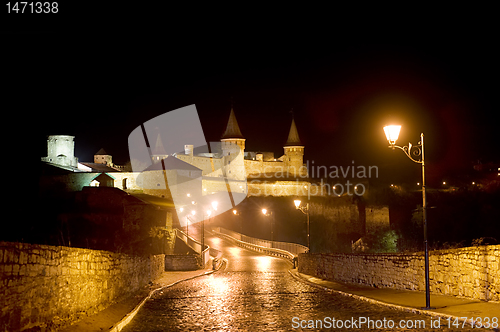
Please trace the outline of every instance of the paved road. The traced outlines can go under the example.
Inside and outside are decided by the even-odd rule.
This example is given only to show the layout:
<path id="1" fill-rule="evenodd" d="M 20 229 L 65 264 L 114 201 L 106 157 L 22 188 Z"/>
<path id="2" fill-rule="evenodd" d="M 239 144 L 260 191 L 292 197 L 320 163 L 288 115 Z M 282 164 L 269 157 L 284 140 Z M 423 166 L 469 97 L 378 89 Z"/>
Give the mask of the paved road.
<path id="1" fill-rule="evenodd" d="M 393 310 L 386 307 L 375 305 L 310 286 L 294 279 L 287 271 L 292 267 L 286 260 L 262 255 L 234 246 L 230 242 L 209 235 L 205 239 L 209 245 L 222 250 L 229 263 L 226 269 L 215 274 L 180 283 L 157 294 L 145 304 L 133 320 L 123 331 L 291 331 L 313 331 L 322 330 L 319 321 L 323 323 L 323 330 L 332 330 L 345 331 L 347 325 L 358 331 L 386 330 L 391 331 L 431 330 L 440 331 L 468 331 L 468 329 L 447 327 L 448 321 L 441 320 L 441 328 L 430 329 L 431 317 Z M 398 327 L 400 323 L 409 325 L 416 325 L 414 329 Z"/>

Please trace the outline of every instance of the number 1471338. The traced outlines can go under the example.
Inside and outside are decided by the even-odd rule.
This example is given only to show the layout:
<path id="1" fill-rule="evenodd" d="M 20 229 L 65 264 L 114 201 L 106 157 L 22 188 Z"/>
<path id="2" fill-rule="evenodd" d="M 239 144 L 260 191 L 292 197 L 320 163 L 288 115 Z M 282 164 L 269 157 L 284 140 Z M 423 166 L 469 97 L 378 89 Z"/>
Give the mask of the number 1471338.
<path id="1" fill-rule="evenodd" d="M 47 14 L 50 13 L 56 14 L 59 11 L 57 2 L 8 2 L 6 5 L 9 13 L 38 13 L 36 14 L 43 13 Z"/>

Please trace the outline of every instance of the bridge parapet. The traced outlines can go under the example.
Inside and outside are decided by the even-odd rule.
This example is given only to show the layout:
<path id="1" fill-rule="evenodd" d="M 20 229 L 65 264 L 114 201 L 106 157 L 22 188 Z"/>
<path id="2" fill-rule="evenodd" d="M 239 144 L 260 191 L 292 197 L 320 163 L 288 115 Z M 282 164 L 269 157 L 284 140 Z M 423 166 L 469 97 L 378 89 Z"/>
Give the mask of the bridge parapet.
<path id="1" fill-rule="evenodd" d="M 241 247 L 263 253 L 269 255 L 284 258 L 290 261 L 295 266 L 296 259 L 300 253 L 304 253 L 308 251 L 307 247 L 299 244 L 265 240 L 251 237 L 220 227 L 215 227 L 212 231 L 217 235 L 231 240 Z"/>
<path id="2" fill-rule="evenodd" d="M 203 267 L 205 267 L 207 263 L 210 259 L 210 254 L 214 255 L 214 257 L 218 257 L 218 250 L 211 248 L 207 245 L 205 243 L 205 246 L 202 251 L 201 246 L 202 248 L 202 244 L 182 231 L 178 229 L 175 229 L 176 237 L 180 239 L 180 240 L 184 242 L 195 251 L 195 252 L 200 253 Z"/>

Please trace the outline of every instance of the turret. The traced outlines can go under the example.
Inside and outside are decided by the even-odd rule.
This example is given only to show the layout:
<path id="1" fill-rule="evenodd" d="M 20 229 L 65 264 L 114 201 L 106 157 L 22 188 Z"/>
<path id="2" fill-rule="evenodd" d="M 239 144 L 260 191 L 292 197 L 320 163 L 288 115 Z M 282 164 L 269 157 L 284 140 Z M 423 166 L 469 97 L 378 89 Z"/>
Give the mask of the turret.
<path id="1" fill-rule="evenodd" d="M 47 157 L 42 157 L 42 161 L 48 162 L 64 166 L 77 167 L 78 163 L 78 159 L 74 155 L 74 136 L 64 135 L 52 135 L 47 137 Z"/>
<path id="2" fill-rule="evenodd" d="M 112 156 L 107 153 L 102 147 L 94 156 L 94 163 L 103 164 L 110 166 L 112 166 Z"/>
<path id="3" fill-rule="evenodd" d="M 240 180 L 245 180 L 246 178 L 244 160 L 245 139 L 242 134 L 238 125 L 233 109 L 231 108 L 229 119 L 224 133 L 221 139 L 221 147 L 223 155 L 225 175 L 229 178 Z"/>
<path id="4" fill-rule="evenodd" d="M 300 140 L 294 119 L 293 117 L 289 133 L 288 138 L 284 146 L 285 159 L 284 157 L 285 166 L 289 175 L 295 177 L 302 174 L 306 171 L 303 167 L 304 146 Z"/>

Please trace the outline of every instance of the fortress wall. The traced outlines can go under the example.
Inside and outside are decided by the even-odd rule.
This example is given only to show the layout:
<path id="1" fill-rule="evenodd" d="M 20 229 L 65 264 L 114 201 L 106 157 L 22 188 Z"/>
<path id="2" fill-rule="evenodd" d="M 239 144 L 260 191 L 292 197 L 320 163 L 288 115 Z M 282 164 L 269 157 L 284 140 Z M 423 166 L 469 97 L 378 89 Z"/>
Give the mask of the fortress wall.
<path id="1" fill-rule="evenodd" d="M 94 314 L 122 299 L 132 295 L 162 274 L 165 266 L 164 254 L 146 257 L 132 256 L 105 251 L 66 247 L 7 242 L 0 242 L 0 330 L 15 331 L 38 327 L 50 331 L 73 323 L 86 316 Z"/>
<path id="2" fill-rule="evenodd" d="M 308 187 L 309 183 L 305 181 L 278 181 L 268 182 L 261 180 L 254 179 L 256 180 L 248 180 L 248 196 L 308 196 Z"/>
<path id="3" fill-rule="evenodd" d="M 285 164 L 281 161 L 271 161 L 263 162 L 265 161 L 244 160 L 247 177 L 258 177 L 256 178 L 264 177 L 264 173 L 271 177 L 280 177 L 278 176 L 286 177 L 286 169 Z"/>
<path id="4" fill-rule="evenodd" d="M 298 265 L 299 272 L 320 278 L 329 280 L 375 287 L 383 287 L 407 290 L 425 291 L 424 268 L 424 252 L 409 254 L 321 254 L 317 253 L 299 254 Z M 489 301 L 500 301 L 500 249 L 500 245 L 491 245 L 489 246 L 471 247 L 455 249 L 431 251 L 429 256 L 430 276 L 430 289 L 432 294 L 440 294 Z"/>

